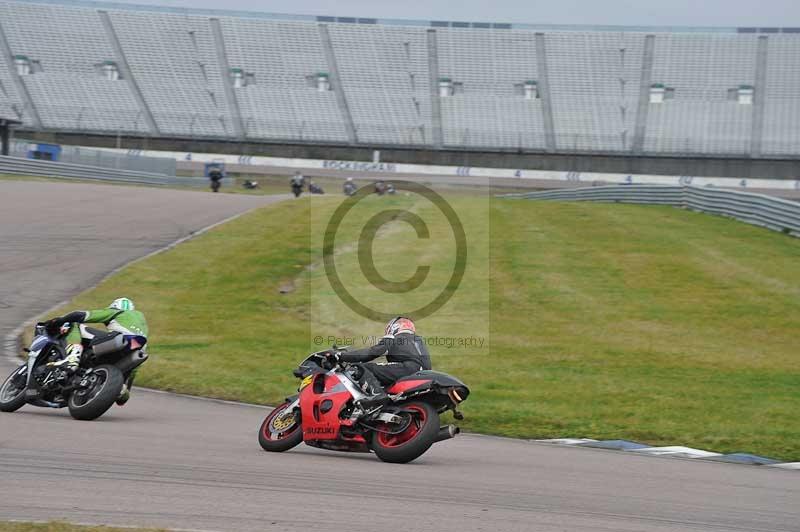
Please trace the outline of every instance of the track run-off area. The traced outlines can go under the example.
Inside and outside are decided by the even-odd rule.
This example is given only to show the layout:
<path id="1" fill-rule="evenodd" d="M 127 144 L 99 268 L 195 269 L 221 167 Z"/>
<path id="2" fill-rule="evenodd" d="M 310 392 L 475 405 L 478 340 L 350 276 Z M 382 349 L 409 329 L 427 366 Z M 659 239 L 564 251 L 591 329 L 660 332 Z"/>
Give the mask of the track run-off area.
<path id="1" fill-rule="evenodd" d="M 772 468 L 658 457 L 465 434 L 438 445 L 409 465 L 383 464 L 373 456 L 332 453 L 301 446 L 284 454 L 263 453 L 255 438 L 266 408 L 138 390 L 124 408 L 115 407 L 95 423 L 71 420 L 67 412 L 28 407 L 0 418 L 0 520 L 62 520 L 71 522 L 202 530 L 326 530 L 335 531 L 395 529 L 409 531 L 716 531 L 797 531 L 800 520 L 800 483 L 796 472 Z M 90 287 L 113 270 L 210 225 L 283 198 L 84 184 L 0 181 L 0 338 L 5 338 L 22 323 Z M 11 370 L 11 359 L 0 360 L 3 377 Z"/>

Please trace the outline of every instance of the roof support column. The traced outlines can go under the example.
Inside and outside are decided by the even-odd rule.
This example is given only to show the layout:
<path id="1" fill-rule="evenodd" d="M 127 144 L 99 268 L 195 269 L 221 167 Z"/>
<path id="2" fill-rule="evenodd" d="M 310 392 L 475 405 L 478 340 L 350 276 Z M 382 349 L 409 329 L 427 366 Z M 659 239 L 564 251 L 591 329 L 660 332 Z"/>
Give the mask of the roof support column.
<path id="1" fill-rule="evenodd" d="M 437 148 L 442 148 L 444 143 L 443 134 L 441 103 L 438 84 L 439 80 L 438 47 L 436 30 L 432 29 L 427 29 L 427 44 L 429 71 L 430 95 L 431 99 L 432 129 L 433 145 Z"/>
<path id="2" fill-rule="evenodd" d="M 537 61 L 538 79 L 538 88 L 541 101 L 545 135 L 545 144 L 547 153 L 556 151 L 557 147 L 552 106 L 552 101 L 549 80 L 546 50 L 545 34 L 538 31 L 535 35 L 535 41 Z"/>
<path id="3" fill-rule="evenodd" d="M 768 51 L 768 36 L 764 35 L 758 38 L 755 79 L 751 136 L 750 157 L 762 157 L 762 146 L 765 112 L 765 105 Z"/>
<path id="4" fill-rule="evenodd" d="M 648 117 L 650 105 L 650 92 L 652 84 L 652 74 L 654 62 L 655 35 L 651 34 L 645 37 L 645 43 L 642 64 L 639 98 L 635 123 L 634 136 L 632 146 L 632 152 L 635 154 L 641 154 L 644 150 Z"/>
<path id="5" fill-rule="evenodd" d="M 21 115 L 25 115 L 25 108 L 29 111 L 30 118 L 36 128 L 39 129 L 43 128 L 41 118 L 30 94 L 15 65 L 12 52 L 1 23 L 0 24 L 0 52 L 3 56 L 6 64 L 18 93 L 25 105 Z M 20 116 L 21 120 L 27 117 Z"/>
<path id="6" fill-rule="evenodd" d="M 327 64 L 330 72 L 330 78 L 333 83 L 333 88 L 341 115 L 344 122 L 349 142 L 352 144 L 358 144 L 358 139 L 357 132 L 355 127 L 341 80 L 339 75 L 337 62 L 333 48 L 327 24 L 319 24 L 319 29 Z"/>
<path id="7" fill-rule="evenodd" d="M 214 40 L 221 77 L 224 85 L 224 90 L 227 106 L 230 112 L 235 136 L 241 140 L 246 137 L 246 133 L 244 129 L 236 93 L 231 83 L 230 70 L 220 21 L 216 18 L 209 19 Z"/>
<path id="8" fill-rule="evenodd" d="M 139 106 L 151 135 L 160 135 L 158 127 L 151 111 L 134 77 L 121 45 L 114 29 L 108 12 L 103 10 L 97 10 L 100 17 L 107 36 L 113 47 L 118 67 L 122 74 L 123 79 L 127 82 L 132 93 Z"/>

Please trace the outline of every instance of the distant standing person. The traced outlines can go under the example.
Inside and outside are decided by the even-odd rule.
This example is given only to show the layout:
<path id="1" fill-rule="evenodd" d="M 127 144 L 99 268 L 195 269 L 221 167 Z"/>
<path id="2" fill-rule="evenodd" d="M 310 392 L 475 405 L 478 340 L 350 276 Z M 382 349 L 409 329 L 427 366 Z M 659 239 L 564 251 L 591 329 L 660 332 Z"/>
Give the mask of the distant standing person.
<path id="1" fill-rule="evenodd" d="M 292 191 L 295 197 L 299 197 L 302 193 L 305 180 L 304 176 L 299 172 L 295 172 L 290 181 Z"/>

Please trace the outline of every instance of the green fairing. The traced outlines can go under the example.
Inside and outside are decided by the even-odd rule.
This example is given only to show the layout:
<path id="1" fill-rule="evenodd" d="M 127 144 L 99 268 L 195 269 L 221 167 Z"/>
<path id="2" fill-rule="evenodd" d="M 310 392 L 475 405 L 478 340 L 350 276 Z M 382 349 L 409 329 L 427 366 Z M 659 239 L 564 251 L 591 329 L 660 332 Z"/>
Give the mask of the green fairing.
<path id="1" fill-rule="evenodd" d="M 80 344 L 82 339 L 81 333 L 78 324 L 74 323 L 70 327 L 69 331 L 66 337 L 67 344 Z"/>

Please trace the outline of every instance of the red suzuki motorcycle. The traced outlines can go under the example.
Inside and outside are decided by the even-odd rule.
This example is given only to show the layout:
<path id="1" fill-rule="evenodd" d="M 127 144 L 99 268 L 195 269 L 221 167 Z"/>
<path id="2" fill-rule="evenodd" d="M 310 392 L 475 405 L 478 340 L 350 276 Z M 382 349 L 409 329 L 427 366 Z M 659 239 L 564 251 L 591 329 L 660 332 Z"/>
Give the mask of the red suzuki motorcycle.
<path id="1" fill-rule="evenodd" d="M 259 431 L 259 443 L 265 451 L 284 452 L 304 442 L 308 445 L 324 449 L 349 452 L 374 452 L 384 462 L 407 463 L 421 456 L 435 443 L 454 437 L 460 430 L 454 425 L 439 426 L 439 414 L 451 409 L 456 419 L 464 419 L 457 406 L 469 396 L 469 390 L 463 382 L 444 373 L 424 370 L 400 379 L 386 390 L 390 400 L 386 405 L 363 409 L 358 402 L 366 397 L 354 377 L 355 369 L 352 365 L 334 360 L 330 356 L 334 351 L 322 351 L 309 355 L 294 372 L 295 376 L 302 379 L 297 395 L 289 397 L 266 417 Z"/>

